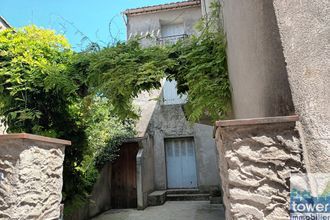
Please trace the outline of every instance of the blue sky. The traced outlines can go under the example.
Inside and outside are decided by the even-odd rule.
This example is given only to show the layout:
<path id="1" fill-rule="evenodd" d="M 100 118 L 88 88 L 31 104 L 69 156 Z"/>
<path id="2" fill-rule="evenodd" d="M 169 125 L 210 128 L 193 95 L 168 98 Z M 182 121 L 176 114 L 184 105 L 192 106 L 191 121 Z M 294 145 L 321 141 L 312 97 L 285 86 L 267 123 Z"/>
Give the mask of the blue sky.
<path id="1" fill-rule="evenodd" d="M 0 15 L 4 17 L 13 27 L 19 27 L 31 24 L 46 28 L 54 29 L 59 33 L 64 34 L 69 40 L 75 50 L 79 50 L 88 42 L 83 40 L 83 46 L 81 43 L 84 35 L 93 41 L 104 45 L 112 40 L 109 31 L 109 24 L 112 19 L 111 32 L 113 37 L 122 40 L 126 40 L 126 28 L 122 17 L 121 12 L 128 8 L 132 8 L 167 3 L 172 2 L 177 0 L 91 0 L 1 0 L 0 7 Z"/>

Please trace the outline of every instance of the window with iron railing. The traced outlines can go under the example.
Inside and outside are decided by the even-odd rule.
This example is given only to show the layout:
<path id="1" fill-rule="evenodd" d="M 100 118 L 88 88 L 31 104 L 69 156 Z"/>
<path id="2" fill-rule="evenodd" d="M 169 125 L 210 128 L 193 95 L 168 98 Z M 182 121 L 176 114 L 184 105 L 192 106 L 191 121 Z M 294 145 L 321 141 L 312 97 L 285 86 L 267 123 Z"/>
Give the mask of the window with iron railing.
<path id="1" fill-rule="evenodd" d="M 174 44 L 178 41 L 187 37 L 189 36 L 186 34 L 178 34 L 180 35 L 176 35 L 161 37 L 157 38 L 157 43 L 160 45 L 170 44 Z"/>
<path id="2" fill-rule="evenodd" d="M 174 24 L 170 23 L 172 24 L 165 24 L 161 25 L 161 38 L 160 36 L 157 40 L 158 44 L 162 45 L 167 44 L 173 44 L 177 42 L 177 41 L 186 37 L 184 25 L 183 23 L 178 23 Z"/>

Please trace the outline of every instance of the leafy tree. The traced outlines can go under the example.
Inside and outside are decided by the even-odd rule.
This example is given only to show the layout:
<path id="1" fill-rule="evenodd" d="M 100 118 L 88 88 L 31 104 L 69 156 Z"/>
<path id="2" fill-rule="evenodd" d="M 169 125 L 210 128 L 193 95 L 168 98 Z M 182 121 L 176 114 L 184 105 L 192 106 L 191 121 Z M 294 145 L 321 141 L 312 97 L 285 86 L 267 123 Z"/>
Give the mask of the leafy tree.
<path id="1" fill-rule="evenodd" d="M 87 141 L 85 131 L 85 126 L 81 118 L 81 98 L 78 93 L 80 88 L 79 79 L 67 69 L 72 59 L 73 53 L 66 39 L 60 35 L 56 35 L 53 31 L 41 29 L 34 26 L 30 26 L 15 31 L 11 30 L 6 30 L 0 33 L 0 115 L 4 115 L 8 126 L 9 132 L 26 132 L 60 138 L 68 139 L 72 141 L 72 146 L 66 148 L 64 167 L 64 194 L 67 199 L 82 191 L 81 178 L 82 180 L 82 174 L 77 168 L 83 159 L 83 155 L 87 147 Z"/>
<path id="2" fill-rule="evenodd" d="M 0 101 L 1 99 L 0 113 L 6 116 L 6 122 L 9 126 L 9 131 L 14 132 L 19 132 L 23 131 L 42 134 L 46 132 L 48 136 L 54 136 L 58 135 L 54 129 L 56 122 L 55 117 L 49 117 L 63 111 L 62 107 L 73 101 L 76 87 L 69 78 L 69 76 L 64 74 L 67 65 L 73 54 L 68 43 L 64 37 L 59 35 L 55 35 L 54 31 L 39 29 L 33 25 L 16 31 L 8 30 L 1 32 L 0 37 Z M 66 108 L 66 114 L 70 114 L 70 109 Z"/>

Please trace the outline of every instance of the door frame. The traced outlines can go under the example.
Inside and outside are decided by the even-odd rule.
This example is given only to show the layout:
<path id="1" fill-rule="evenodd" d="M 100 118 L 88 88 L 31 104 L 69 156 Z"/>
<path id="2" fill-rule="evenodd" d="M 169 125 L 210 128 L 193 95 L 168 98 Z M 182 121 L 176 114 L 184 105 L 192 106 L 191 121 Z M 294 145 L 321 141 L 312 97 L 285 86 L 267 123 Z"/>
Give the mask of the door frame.
<path id="1" fill-rule="evenodd" d="M 196 173 L 196 188 L 190 188 L 193 189 L 198 189 L 199 187 L 200 178 L 199 171 L 199 166 L 197 158 L 197 147 L 195 143 L 195 137 L 192 135 L 185 135 L 181 136 L 165 136 L 163 140 L 164 153 L 165 167 L 165 176 L 166 182 L 165 180 L 166 188 L 167 189 L 169 189 L 168 186 L 167 166 L 166 148 L 166 146 L 165 141 L 168 139 L 178 139 L 191 138 L 193 142 L 194 148 L 195 157 Z M 184 188 L 179 188 L 182 189 L 186 189 Z"/>

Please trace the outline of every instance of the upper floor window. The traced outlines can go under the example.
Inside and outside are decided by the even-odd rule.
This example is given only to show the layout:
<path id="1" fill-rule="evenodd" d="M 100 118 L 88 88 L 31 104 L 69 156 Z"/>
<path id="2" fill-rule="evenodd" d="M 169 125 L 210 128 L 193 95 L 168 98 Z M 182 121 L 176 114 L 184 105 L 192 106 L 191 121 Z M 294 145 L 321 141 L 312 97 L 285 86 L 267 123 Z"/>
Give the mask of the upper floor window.
<path id="1" fill-rule="evenodd" d="M 166 80 L 164 84 L 163 91 L 163 101 L 164 105 L 183 104 L 185 104 L 187 101 L 187 95 L 185 94 L 178 94 L 177 89 L 177 83 L 175 80 L 171 80 L 173 81 Z"/>
<path id="2" fill-rule="evenodd" d="M 187 35 L 185 35 L 184 24 L 182 23 L 177 23 L 175 24 L 167 24 L 161 25 L 161 37 L 158 39 L 160 44 L 164 44 L 173 43 L 177 42 L 178 40 L 183 38 Z"/>

